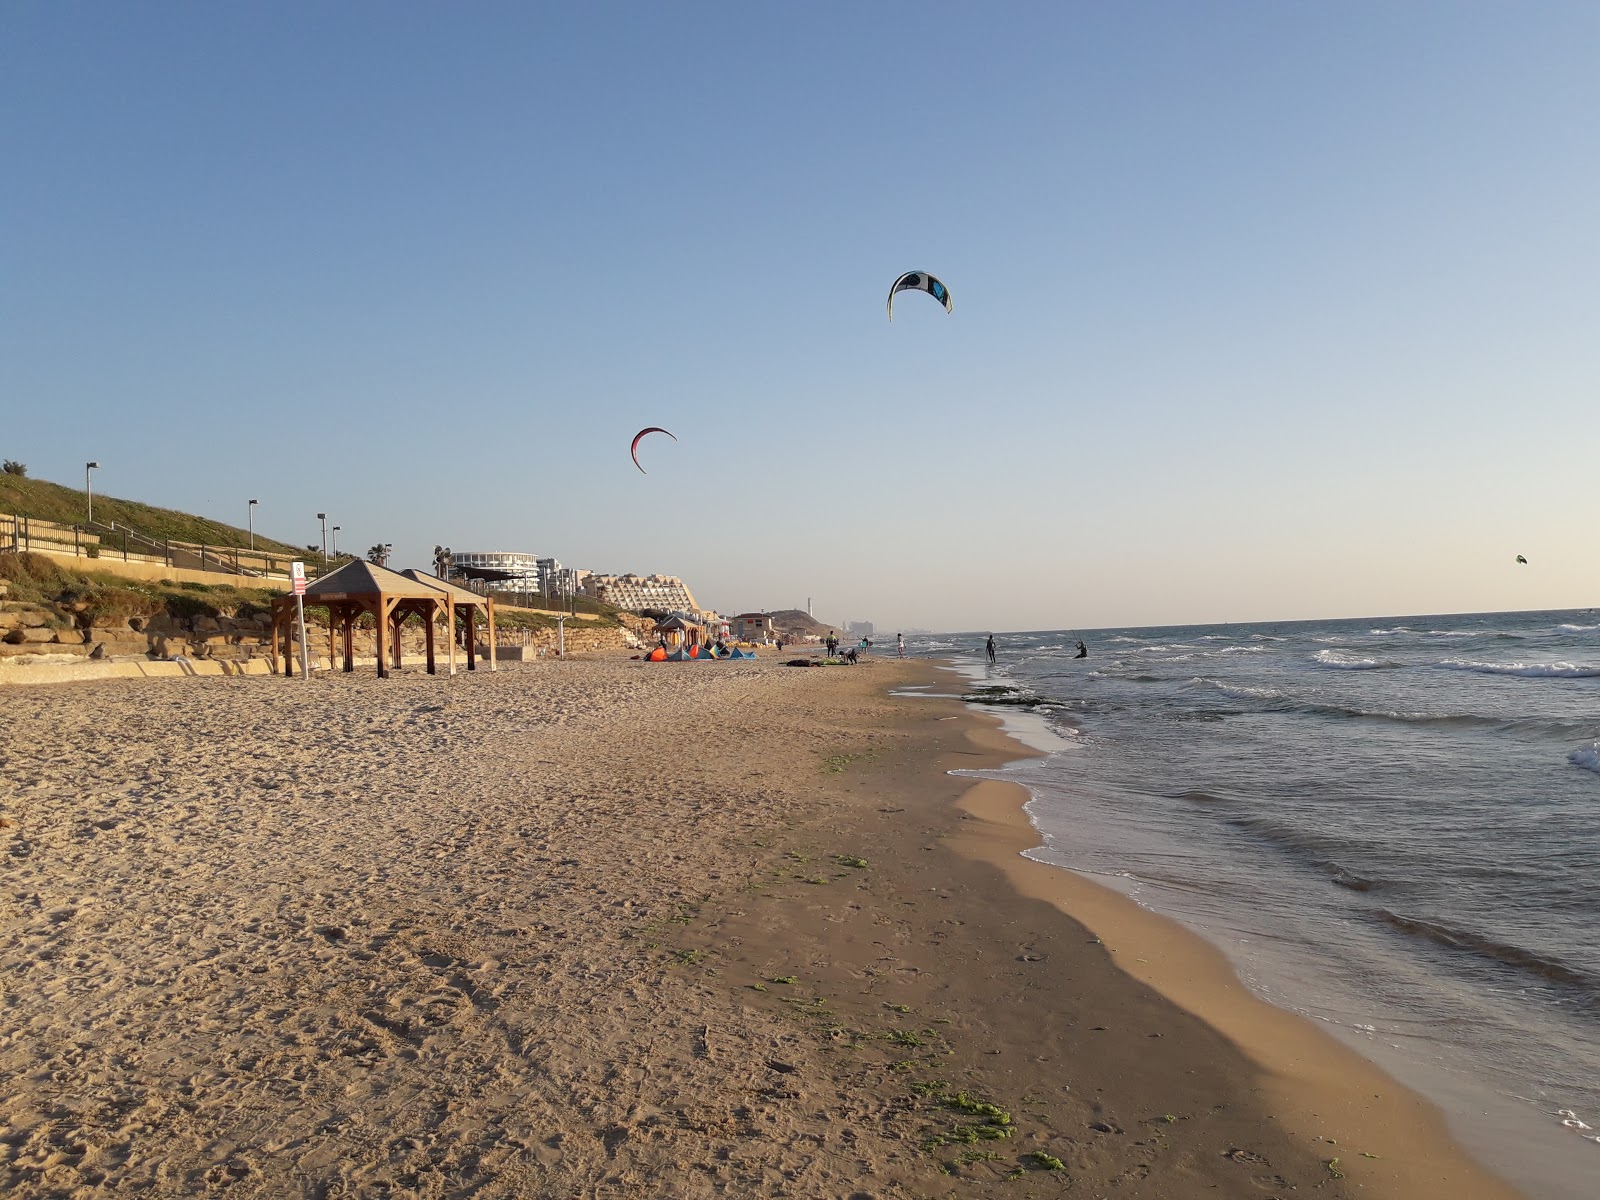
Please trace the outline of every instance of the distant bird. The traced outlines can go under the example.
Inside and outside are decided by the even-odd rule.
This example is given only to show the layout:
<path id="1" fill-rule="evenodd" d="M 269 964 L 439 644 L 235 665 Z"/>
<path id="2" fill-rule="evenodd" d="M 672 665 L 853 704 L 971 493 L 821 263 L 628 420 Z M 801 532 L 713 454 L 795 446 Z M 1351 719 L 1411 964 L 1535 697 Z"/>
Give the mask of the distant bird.
<path id="1" fill-rule="evenodd" d="M 1516 563 L 1527 565 L 1528 561 L 1523 555 L 1519 554 L 1515 558 Z"/>

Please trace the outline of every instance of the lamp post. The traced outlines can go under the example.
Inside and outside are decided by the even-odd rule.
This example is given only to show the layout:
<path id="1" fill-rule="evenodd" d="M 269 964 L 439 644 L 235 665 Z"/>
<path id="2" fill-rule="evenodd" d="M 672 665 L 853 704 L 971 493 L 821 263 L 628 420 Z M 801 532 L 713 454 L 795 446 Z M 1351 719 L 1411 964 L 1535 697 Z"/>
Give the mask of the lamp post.
<path id="1" fill-rule="evenodd" d="M 256 499 L 249 499 L 247 507 L 249 534 L 249 545 L 251 550 L 254 551 L 253 518 L 254 507 L 260 502 Z"/>
<path id="2" fill-rule="evenodd" d="M 321 523 L 322 539 L 322 555 L 325 569 L 328 564 L 327 514 L 324 512 L 319 512 L 316 516 Z"/>
<path id="3" fill-rule="evenodd" d="M 337 535 L 341 527 L 335 524 L 332 528 L 332 553 L 333 557 L 338 557 L 337 540 Z"/>
<path id="4" fill-rule="evenodd" d="M 92 488 L 91 473 L 93 469 L 97 469 L 101 466 L 98 461 L 88 461 L 85 467 L 87 506 L 87 513 L 86 524 L 93 524 L 92 507 Z"/>

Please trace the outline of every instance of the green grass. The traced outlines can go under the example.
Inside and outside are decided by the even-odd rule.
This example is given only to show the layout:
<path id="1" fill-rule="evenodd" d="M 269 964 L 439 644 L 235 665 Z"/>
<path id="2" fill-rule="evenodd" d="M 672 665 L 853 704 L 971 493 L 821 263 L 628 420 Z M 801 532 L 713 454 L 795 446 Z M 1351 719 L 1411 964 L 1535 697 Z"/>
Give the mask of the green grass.
<path id="1" fill-rule="evenodd" d="M 99 494 L 94 495 L 94 514 L 98 523 L 123 525 L 154 539 L 171 539 L 222 547 L 249 548 L 249 531 L 211 518 Z M 87 514 L 86 496 L 81 486 L 67 487 L 44 480 L 0 473 L 0 512 L 69 525 L 85 521 Z M 305 555 L 305 545 L 298 546 L 268 538 L 258 531 L 254 540 L 258 552 L 286 555 Z M 308 514 L 296 518 L 297 523 L 303 521 L 308 542 L 314 535 L 320 544 L 320 526 Z M 239 515 L 243 515 L 248 497 L 242 492 L 238 503 Z"/>
<path id="2" fill-rule="evenodd" d="M 236 588 L 230 585 L 135 581 L 114 574 L 66 569 L 59 561 L 47 555 L 0 553 L 0 576 L 10 583 L 8 599 L 57 608 L 64 619 L 68 614 L 65 606 L 83 604 L 83 617 L 147 617 L 162 613 L 184 618 L 199 616 L 246 616 L 269 612 L 271 600 L 282 593 L 274 590 Z"/>

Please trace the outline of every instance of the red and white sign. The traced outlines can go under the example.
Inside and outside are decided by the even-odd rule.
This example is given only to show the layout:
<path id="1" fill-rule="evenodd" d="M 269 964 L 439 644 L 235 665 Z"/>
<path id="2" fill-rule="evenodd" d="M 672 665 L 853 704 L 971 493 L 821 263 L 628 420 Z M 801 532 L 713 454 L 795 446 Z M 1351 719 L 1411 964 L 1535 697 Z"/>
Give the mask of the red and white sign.
<path id="1" fill-rule="evenodd" d="M 300 596 L 305 594 L 307 585 L 303 561 L 292 561 L 291 566 L 291 577 L 293 584 L 293 594 Z"/>

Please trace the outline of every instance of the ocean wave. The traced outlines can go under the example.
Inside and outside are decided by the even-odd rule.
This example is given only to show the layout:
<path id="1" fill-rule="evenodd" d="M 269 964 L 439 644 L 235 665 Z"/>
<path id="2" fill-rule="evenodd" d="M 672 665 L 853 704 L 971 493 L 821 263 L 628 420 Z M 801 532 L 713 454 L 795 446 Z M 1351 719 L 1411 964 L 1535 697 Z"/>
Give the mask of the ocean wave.
<path id="1" fill-rule="evenodd" d="M 1290 639 L 1284 636 L 1262 634 L 1260 633 L 1252 633 L 1251 639 L 1257 641 L 1285 641 Z"/>
<path id="2" fill-rule="evenodd" d="M 1137 644 L 1141 644 L 1144 640 L 1120 635 L 1109 639 L 1109 643 Z"/>
<path id="3" fill-rule="evenodd" d="M 1275 688 L 1256 688 L 1226 683 L 1219 680 L 1203 677 L 1195 677 L 1189 681 L 1186 687 L 1196 689 L 1210 689 L 1235 699 L 1273 701 L 1286 699 L 1286 694 Z"/>
<path id="4" fill-rule="evenodd" d="M 1475 932 L 1455 929 L 1438 922 L 1405 916 L 1379 908 L 1372 914 L 1379 920 L 1400 931 L 1450 949 L 1465 952 L 1486 960 L 1546 979 L 1575 986 L 1593 987 L 1600 983 L 1589 974 L 1555 957 L 1496 940 Z"/>
<path id="5" fill-rule="evenodd" d="M 1351 652 L 1338 649 L 1328 649 L 1316 652 L 1311 658 L 1321 667 L 1327 669 L 1354 670 L 1397 669 L 1401 664 L 1390 661 L 1381 661 L 1369 658 L 1350 658 Z"/>
<path id="6" fill-rule="evenodd" d="M 1388 629 L 1372 629 L 1368 632 L 1374 636 L 1407 635 L 1414 633 L 1409 628 L 1401 626 Z"/>
<path id="7" fill-rule="evenodd" d="M 1435 664 L 1436 668 L 1486 674 L 1544 678 L 1583 678 L 1600 677 L 1600 666 L 1595 666 L 1562 662 L 1543 664 L 1527 664 L 1523 663 L 1497 664 L 1479 662 L 1471 660 L 1451 659 Z"/>
<path id="8" fill-rule="evenodd" d="M 1426 636 L 1434 636 L 1456 638 L 1468 638 L 1480 636 L 1480 632 L 1474 631 L 1450 630 L 1429 630 L 1424 632 Z"/>
<path id="9" fill-rule="evenodd" d="M 1587 747 L 1583 747 L 1573 751 L 1568 757 L 1568 763 L 1600 774 L 1600 740 Z"/>
<path id="10" fill-rule="evenodd" d="M 1600 624 L 1593 625 L 1571 624 L 1562 624 L 1556 627 L 1558 630 L 1568 632 L 1578 632 L 1600 630 Z"/>
<path id="11" fill-rule="evenodd" d="M 1265 646 L 1255 645 L 1249 646 L 1231 646 L 1222 648 L 1214 653 L 1221 654 L 1246 653 L 1264 653 L 1269 652 L 1269 648 Z M 1286 640 L 1284 639 L 1273 639 L 1276 640 Z"/>

